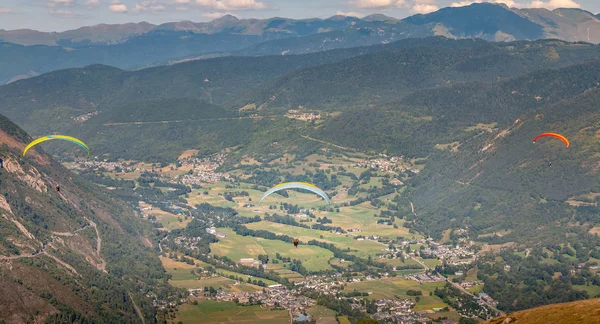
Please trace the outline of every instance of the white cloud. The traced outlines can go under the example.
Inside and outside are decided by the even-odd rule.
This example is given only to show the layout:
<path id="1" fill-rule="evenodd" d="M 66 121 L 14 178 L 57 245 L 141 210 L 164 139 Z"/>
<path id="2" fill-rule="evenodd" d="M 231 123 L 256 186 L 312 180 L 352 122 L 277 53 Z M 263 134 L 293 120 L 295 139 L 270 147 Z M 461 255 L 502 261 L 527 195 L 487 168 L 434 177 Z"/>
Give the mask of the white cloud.
<path id="1" fill-rule="evenodd" d="M 196 5 L 208 9 L 225 11 L 230 10 L 255 10 L 266 9 L 268 8 L 266 4 L 262 2 L 255 0 L 195 0 Z"/>
<path id="2" fill-rule="evenodd" d="M 113 12 L 119 13 L 123 13 L 127 12 L 128 9 L 126 5 L 121 3 L 117 0 L 118 1 L 113 0 L 111 4 L 109 6 L 109 10 Z"/>
<path id="3" fill-rule="evenodd" d="M 546 1 L 538 0 L 534 0 L 527 7 L 538 8 L 544 8 L 552 10 L 554 9 L 561 8 L 579 8 L 582 6 L 576 2 L 572 0 L 552 0 Z"/>
<path id="4" fill-rule="evenodd" d="M 450 7 L 461 7 L 468 6 L 474 3 L 481 3 L 484 1 L 480 0 L 465 0 L 467 1 L 454 2 L 450 4 Z"/>
<path id="5" fill-rule="evenodd" d="M 487 2 L 492 3 L 505 4 L 510 7 L 527 8 L 545 8 L 551 10 L 559 8 L 579 8 L 582 6 L 574 0 L 533 0 L 527 3 L 518 2 L 514 0 L 490 0 L 486 1 L 480 0 L 464 0 L 460 1 L 451 3 L 450 7 L 458 7 L 467 6 L 473 3 L 480 3 Z"/>
<path id="6" fill-rule="evenodd" d="M 361 13 L 349 11 L 350 12 L 342 11 L 338 11 L 337 10 L 336 15 L 348 16 L 353 17 L 363 18 L 361 17 L 365 16 L 365 15 Z"/>
<path id="7" fill-rule="evenodd" d="M 136 5 L 134 11 L 138 12 L 142 11 L 151 12 L 162 12 L 165 10 L 165 6 L 157 1 L 145 0 L 137 4 Z"/>
<path id="8" fill-rule="evenodd" d="M 396 1 L 392 0 L 356 0 L 352 2 L 351 3 L 351 4 L 359 8 L 383 8 L 390 7 L 395 4 Z"/>
<path id="9" fill-rule="evenodd" d="M 6 8 L 0 8 L 0 14 L 7 14 L 14 13 L 14 11 L 10 10 L 12 9 Z"/>
<path id="10" fill-rule="evenodd" d="M 192 2 L 191 0 L 174 0 L 174 3 L 177 4 L 188 4 Z"/>
<path id="11" fill-rule="evenodd" d="M 99 0 L 90 0 L 86 2 L 86 6 L 90 7 L 95 6 L 99 4 Z"/>
<path id="12" fill-rule="evenodd" d="M 513 8 L 511 7 L 516 7 L 519 5 L 513 0 L 492 0 L 494 1 L 489 1 L 493 3 L 503 4 L 508 5 L 506 6 Z"/>
<path id="13" fill-rule="evenodd" d="M 237 15 L 227 12 L 212 12 L 210 13 L 206 13 L 202 14 L 202 17 L 210 19 L 217 19 L 222 17 L 226 15 L 231 15 L 236 17 L 239 18 Z"/>
<path id="14" fill-rule="evenodd" d="M 417 3 L 412 7 L 411 11 L 415 13 L 424 14 L 430 13 L 436 11 L 440 9 L 437 5 L 431 4 L 421 4 Z"/>

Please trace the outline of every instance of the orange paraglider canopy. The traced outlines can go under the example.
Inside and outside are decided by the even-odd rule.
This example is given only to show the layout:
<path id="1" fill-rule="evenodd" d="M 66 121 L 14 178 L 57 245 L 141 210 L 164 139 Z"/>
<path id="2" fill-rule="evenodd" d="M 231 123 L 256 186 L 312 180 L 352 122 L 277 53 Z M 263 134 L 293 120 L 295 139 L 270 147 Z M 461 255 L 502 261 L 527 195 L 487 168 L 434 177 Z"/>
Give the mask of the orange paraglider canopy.
<path id="1" fill-rule="evenodd" d="M 546 137 L 552 137 L 557 138 L 564 142 L 567 148 L 568 147 L 570 146 L 570 143 L 568 139 L 562 135 L 555 133 L 543 133 L 534 138 L 533 142 L 536 143 L 536 142 L 539 138 Z"/>

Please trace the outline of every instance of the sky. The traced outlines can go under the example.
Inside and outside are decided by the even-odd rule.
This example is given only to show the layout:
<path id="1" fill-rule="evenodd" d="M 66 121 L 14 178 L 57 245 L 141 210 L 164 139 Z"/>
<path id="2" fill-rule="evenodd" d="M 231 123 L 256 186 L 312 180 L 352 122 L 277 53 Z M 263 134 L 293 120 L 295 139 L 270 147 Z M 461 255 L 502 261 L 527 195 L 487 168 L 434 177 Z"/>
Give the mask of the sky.
<path id="1" fill-rule="evenodd" d="M 207 21 L 229 14 L 242 18 L 268 18 L 272 17 L 301 18 L 325 18 L 338 14 L 355 16 L 359 17 L 374 13 L 382 13 L 399 19 L 418 13 L 429 13 L 444 7 L 469 5 L 474 2 L 487 2 L 504 3 L 511 7 L 524 8 L 528 7 L 553 9 L 560 8 L 579 8 L 596 13 L 600 13 L 600 0 L 0 0 L 0 29 L 10 30 L 27 28 L 43 31 L 62 31 L 101 23 L 114 24 L 145 21 L 155 24 L 174 21 L 189 20 L 196 22 Z"/>

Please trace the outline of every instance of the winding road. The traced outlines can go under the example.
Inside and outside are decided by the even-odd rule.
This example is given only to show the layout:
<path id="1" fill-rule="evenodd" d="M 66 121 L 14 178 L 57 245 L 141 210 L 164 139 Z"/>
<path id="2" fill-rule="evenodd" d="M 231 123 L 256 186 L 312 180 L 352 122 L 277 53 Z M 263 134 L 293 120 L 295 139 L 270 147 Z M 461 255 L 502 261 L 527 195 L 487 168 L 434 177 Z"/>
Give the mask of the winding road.
<path id="1" fill-rule="evenodd" d="M 87 224 L 80 228 L 72 232 L 52 232 L 53 236 L 51 241 L 43 244 L 42 248 L 40 250 L 33 253 L 11 256 L 0 256 L 0 261 L 5 260 L 14 260 L 24 258 L 30 258 L 39 256 L 44 254 L 51 258 L 71 271 L 76 274 L 79 275 L 75 269 L 70 265 L 55 256 L 48 253 L 47 248 L 53 245 L 56 238 L 61 236 L 70 237 L 77 235 L 79 231 L 80 232 L 90 227 L 94 228 L 96 232 L 97 238 L 96 252 L 98 257 L 101 261 L 101 265 L 97 266 L 98 270 L 103 270 L 106 274 L 106 262 L 101 258 L 100 253 L 102 244 L 102 240 L 96 225 L 97 224 L 86 217 Z"/>

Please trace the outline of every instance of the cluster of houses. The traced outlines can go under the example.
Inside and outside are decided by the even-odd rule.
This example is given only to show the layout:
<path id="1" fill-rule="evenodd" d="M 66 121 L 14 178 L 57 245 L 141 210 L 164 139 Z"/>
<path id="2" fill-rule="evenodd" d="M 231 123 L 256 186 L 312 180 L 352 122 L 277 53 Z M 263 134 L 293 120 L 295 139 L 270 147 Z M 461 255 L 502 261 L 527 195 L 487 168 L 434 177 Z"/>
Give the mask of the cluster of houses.
<path id="1" fill-rule="evenodd" d="M 404 161 L 402 156 L 397 156 L 389 157 L 384 154 L 380 154 L 380 157 L 375 159 L 364 160 L 356 163 L 353 165 L 354 167 L 375 169 L 384 172 L 395 173 L 398 171 L 403 171 L 407 169 Z M 416 170 L 410 170 L 417 174 L 420 171 L 415 169 Z"/>
<path id="2" fill-rule="evenodd" d="M 85 160 L 80 160 L 70 168 L 77 170 L 89 170 L 98 169 L 102 168 L 108 171 L 113 171 L 118 168 L 123 172 L 146 171 L 149 171 L 138 167 L 130 165 L 130 163 L 122 162 L 109 162 L 105 161 Z"/>
<path id="3" fill-rule="evenodd" d="M 430 322 L 430 319 L 413 311 L 415 303 L 412 299 L 385 298 L 376 301 L 377 311 L 373 316 L 376 320 L 383 321 L 391 321 L 394 323 L 425 323 Z"/>
<path id="4" fill-rule="evenodd" d="M 460 283 L 460 286 L 465 289 L 467 289 L 476 286 L 480 284 L 479 281 L 464 281 Z"/>
<path id="5" fill-rule="evenodd" d="M 284 286 L 279 284 L 275 285 L 272 285 L 257 292 L 226 292 L 219 290 L 214 298 L 216 301 L 235 301 L 241 304 L 258 303 L 268 307 L 275 308 L 275 307 L 289 310 L 294 317 L 306 316 L 306 311 L 315 304 L 314 300 L 295 293 L 289 290 Z"/>
<path id="6" fill-rule="evenodd" d="M 371 235 L 367 236 L 355 236 L 355 239 L 358 241 L 362 241 L 366 239 L 369 240 L 378 241 L 380 237 L 379 235 Z"/>
<path id="7" fill-rule="evenodd" d="M 189 157 L 177 160 L 177 165 L 182 167 L 191 166 L 192 174 L 186 175 L 183 176 L 182 181 L 184 184 L 193 185 L 201 185 L 204 183 L 214 183 L 222 181 L 233 181 L 229 174 L 217 172 L 214 171 L 226 161 L 226 154 L 222 153 L 217 153 L 205 158 Z"/>
<path id="8" fill-rule="evenodd" d="M 242 258 L 241 260 L 240 258 L 239 264 L 243 266 L 254 267 L 258 269 L 259 268 L 262 266 L 265 269 L 267 269 L 267 265 L 262 263 L 262 262 L 253 258 Z"/>
<path id="9" fill-rule="evenodd" d="M 490 305 L 497 306 L 498 302 L 496 301 L 491 297 L 485 293 L 481 292 L 482 293 L 478 293 L 477 297 L 475 298 L 477 302 L 481 305 L 485 305 L 486 304 Z"/>
<path id="10" fill-rule="evenodd" d="M 74 122 L 78 123 L 82 123 L 88 120 L 93 116 L 98 114 L 98 111 L 95 111 L 72 117 L 71 118 Z"/>
<path id="11" fill-rule="evenodd" d="M 315 291 L 321 293 L 325 295 L 334 295 L 339 292 L 345 283 L 341 278 L 341 273 L 337 276 L 330 277 L 316 276 L 307 276 L 304 280 L 295 282 L 294 285 L 299 287 L 299 291 Z M 353 278 L 358 281 L 360 281 L 356 278 Z"/>
<path id="12" fill-rule="evenodd" d="M 413 280 L 419 282 L 420 284 L 430 282 L 435 282 L 446 281 L 446 278 L 440 275 L 424 272 L 425 273 L 408 274 L 404 276 L 407 279 Z"/>
<path id="13" fill-rule="evenodd" d="M 213 226 L 214 227 L 206 228 L 206 232 L 210 234 L 212 234 L 218 237 L 219 238 L 226 238 L 227 236 L 225 234 L 217 232 L 215 227 Z"/>
<path id="14" fill-rule="evenodd" d="M 195 249 L 200 241 L 201 241 L 201 237 L 178 237 L 174 239 L 174 243 L 180 246 L 190 249 Z"/>
<path id="15" fill-rule="evenodd" d="M 222 173 L 210 171 L 198 171 L 191 175 L 187 174 L 182 177 L 182 182 L 187 185 L 198 185 L 200 186 L 205 183 L 216 183 L 222 181 L 232 181 L 232 178 L 226 173 Z"/>
<path id="16" fill-rule="evenodd" d="M 304 113 L 299 112 L 299 110 L 289 110 L 285 115 L 287 118 L 310 122 L 311 121 L 321 119 L 321 114 L 316 112 Z M 298 108 L 302 108 L 304 107 L 300 107 Z"/>
<path id="17" fill-rule="evenodd" d="M 430 321 L 428 318 L 416 313 L 413 309 L 415 305 L 414 301 L 410 299 L 388 298 L 377 300 L 376 304 L 379 311 L 372 317 L 378 320 L 391 321 L 395 323 L 425 323 Z M 348 282 L 343 279 L 341 274 L 335 274 L 329 277 L 317 276 L 307 276 L 304 281 L 299 281 L 294 283 L 298 288 L 299 292 L 306 291 L 313 291 L 328 295 L 336 295 L 343 292 L 343 288 Z M 345 299 L 350 302 L 353 308 L 366 312 L 365 306 L 361 303 L 361 299 L 356 297 L 337 297 Z M 360 278 L 353 278 L 349 281 L 355 282 L 359 282 Z M 376 279 L 368 276 L 365 280 L 371 280 Z"/>
<path id="18" fill-rule="evenodd" d="M 178 166 L 192 166 L 194 171 L 214 171 L 226 161 L 226 154 L 222 153 L 216 153 L 208 157 L 204 158 L 190 157 L 184 158 L 177 161 Z"/>
<path id="19" fill-rule="evenodd" d="M 466 262 L 466 264 L 473 262 L 472 258 L 474 257 L 474 252 L 464 246 L 458 245 L 459 246 L 439 245 L 434 242 L 430 242 L 429 245 L 431 247 L 420 250 L 421 254 L 430 255 L 434 256 L 441 260 L 445 260 L 449 261 L 458 259 L 462 262 Z"/>

